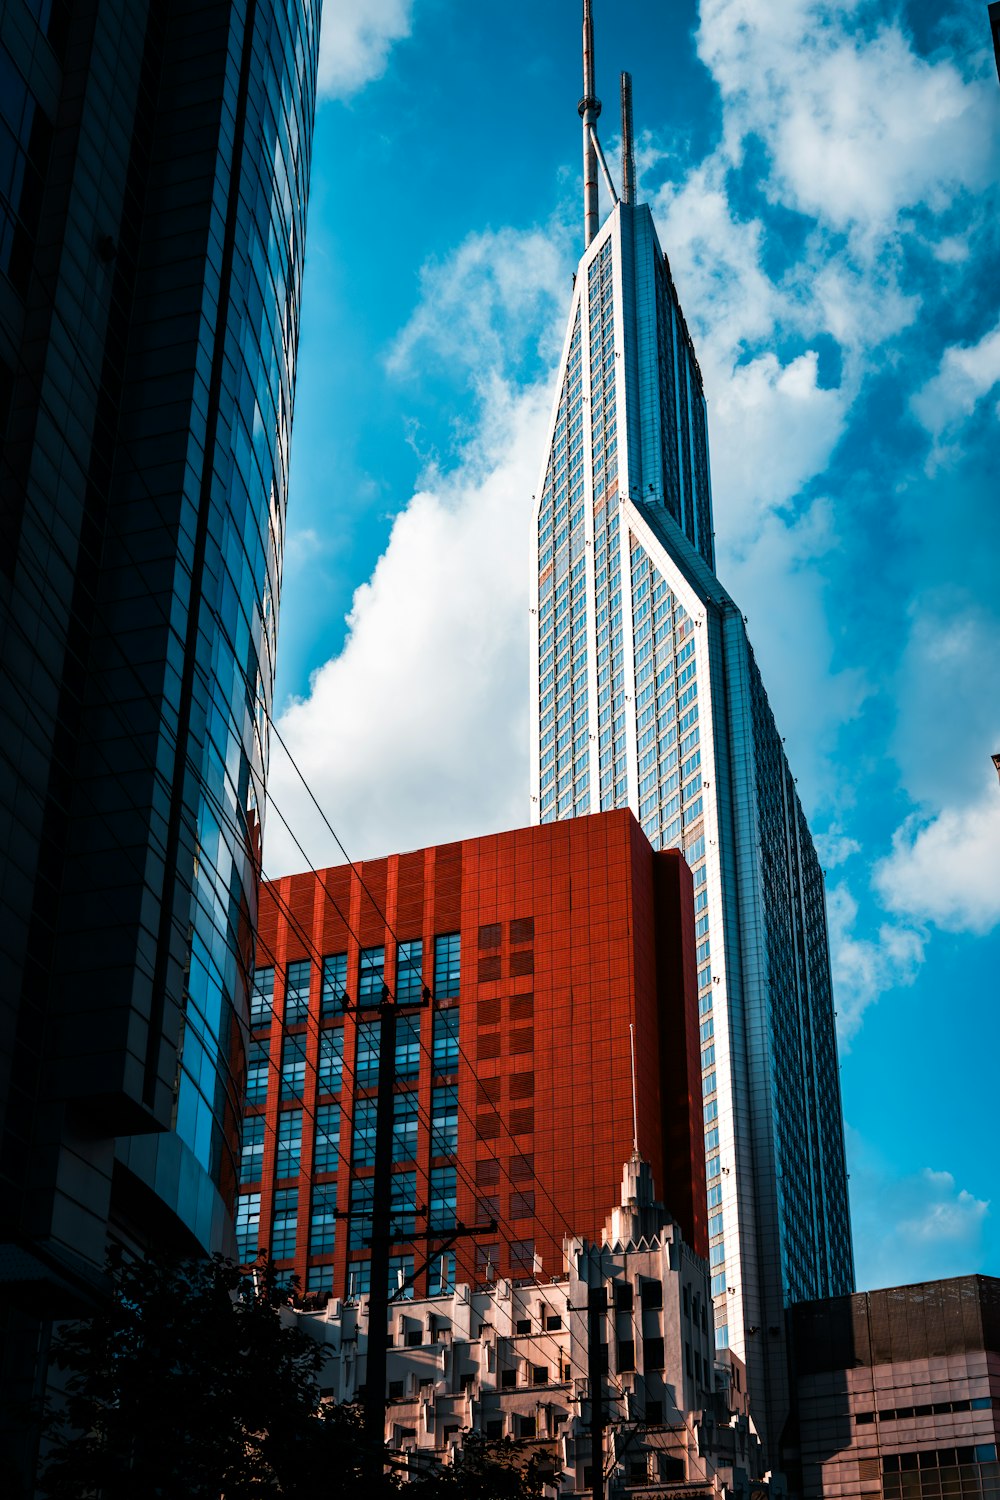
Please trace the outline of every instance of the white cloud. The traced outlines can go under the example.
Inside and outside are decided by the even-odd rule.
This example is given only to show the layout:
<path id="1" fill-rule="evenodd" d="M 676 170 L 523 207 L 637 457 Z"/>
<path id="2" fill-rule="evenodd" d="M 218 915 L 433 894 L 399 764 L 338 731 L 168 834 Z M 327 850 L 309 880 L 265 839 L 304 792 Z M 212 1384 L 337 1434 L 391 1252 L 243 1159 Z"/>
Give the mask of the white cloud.
<path id="1" fill-rule="evenodd" d="M 688 174 L 680 183 L 667 183 L 652 197 L 651 208 L 679 286 L 682 303 L 698 333 L 697 342 L 701 364 L 716 362 L 727 372 L 742 350 L 770 337 L 777 319 L 788 315 L 787 299 L 763 267 L 765 231 L 761 220 L 740 218 L 734 213 L 727 189 L 728 158 L 719 150 Z M 660 165 L 669 154 L 648 144 L 641 158 L 647 170 Z"/>
<path id="2" fill-rule="evenodd" d="M 910 606 L 906 644 L 891 688 L 898 707 L 892 745 L 903 785 L 915 808 L 894 832 L 890 853 L 873 868 L 873 885 L 887 911 L 907 923 L 932 924 L 947 931 L 986 934 L 1000 921 L 1000 788 L 989 756 L 1000 748 L 1000 621 L 985 601 L 971 600 L 963 590 L 941 587 L 918 596 Z"/>
<path id="3" fill-rule="evenodd" d="M 948 429 L 972 415 L 978 403 L 1000 384 L 1000 322 L 972 346 L 951 346 L 945 350 L 938 371 L 911 399 L 912 410 L 931 435 L 938 439 Z"/>
<path id="4" fill-rule="evenodd" d="M 960 809 L 946 808 L 926 822 L 916 813 L 895 833 L 891 855 L 876 866 L 874 882 L 887 909 L 912 921 L 931 922 L 948 931 L 985 934 L 1000 922 L 1000 790 L 990 767 L 991 784 L 981 802 Z"/>
<path id="5" fill-rule="evenodd" d="M 766 513 L 753 532 L 720 539 L 719 574 L 747 611 L 748 631 L 759 660 L 765 665 L 765 685 L 807 808 L 835 790 L 830 751 L 840 727 L 856 717 L 870 690 L 862 671 L 838 665 L 828 617 L 825 562 L 836 542 L 831 505 L 821 498 L 797 515 Z M 745 446 L 755 450 L 760 436 L 747 434 Z M 773 434 L 776 447 L 781 448 L 780 436 Z"/>
<path id="6" fill-rule="evenodd" d="M 931 1198 L 914 1218 L 903 1220 L 898 1226 L 901 1233 L 919 1240 L 937 1242 L 962 1241 L 973 1237 L 989 1210 L 989 1201 L 978 1199 L 966 1189 L 956 1190 L 955 1177 L 949 1172 L 925 1168 L 921 1176 Z"/>
<path id="7" fill-rule="evenodd" d="M 799 494 L 805 484 L 824 469 L 843 427 L 849 397 L 843 389 L 821 389 L 818 383 L 818 359 L 812 350 L 782 365 L 772 352 L 736 367 L 720 387 L 712 409 L 713 487 L 718 496 L 723 546 L 739 551 L 758 527 L 762 514 L 780 507 Z"/>
<path id="8" fill-rule="evenodd" d="M 344 649 L 315 673 L 308 696 L 284 712 L 278 727 L 352 857 L 369 857 L 522 824 L 528 821 L 527 669 L 528 661 L 526 539 L 539 452 L 543 443 L 551 392 L 541 385 L 516 393 L 498 380 L 487 390 L 479 430 L 450 474 L 433 474 L 397 518 L 372 578 L 355 592 Z M 279 747 L 275 745 L 270 769 L 269 796 L 294 827 L 314 867 L 343 861 Z M 271 808 L 268 815 L 263 864 L 269 877 L 305 867 L 305 860 Z"/>
<path id="9" fill-rule="evenodd" d="M 825 870 L 839 866 L 855 855 L 861 852 L 862 847 L 858 840 L 844 833 L 841 828 L 834 826 L 821 835 L 814 834 L 814 838 L 821 863 Z"/>
<path id="10" fill-rule="evenodd" d="M 330 0 L 324 7 L 321 28 L 318 82 L 319 97 L 347 98 L 384 73 L 393 43 L 410 35 L 414 0 Z"/>
<path id="11" fill-rule="evenodd" d="M 857 1285 L 873 1289 L 983 1271 L 984 1237 L 990 1213 L 990 1200 L 959 1184 L 951 1171 L 926 1167 L 920 1171 L 900 1175 L 849 1125 L 846 1130 L 850 1175 L 852 1223 L 857 1257 Z"/>
<path id="12" fill-rule="evenodd" d="M 330 548 L 330 539 L 322 537 L 315 528 L 307 527 L 299 530 L 290 530 L 286 538 L 283 553 L 283 565 L 286 570 L 300 567 Z"/>
<path id="13" fill-rule="evenodd" d="M 440 361 L 454 374 L 465 369 L 479 375 L 510 370 L 525 352 L 535 352 L 551 363 L 556 360 L 570 291 L 570 264 L 564 239 L 556 227 L 518 231 L 508 227 L 470 234 L 450 257 L 421 267 L 419 304 L 391 347 L 388 362 L 391 373 L 419 375 L 428 360 Z"/>
<path id="14" fill-rule="evenodd" d="M 1000 748 L 1000 616 L 991 597 L 971 597 L 965 588 L 944 585 L 924 590 L 914 598 L 907 613 L 904 651 L 889 685 L 898 706 L 891 746 L 904 786 L 916 808 L 929 815 L 950 807 L 959 810 L 984 801 L 984 780 L 993 776 L 987 757 Z"/>
<path id="15" fill-rule="evenodd" d="M 824 223 L 866 235 L 873 227 L 891 224 L 903 209 L 918 204 L 940 207 L 959 190 L 989 181 L 991 144 L 982 117 L 994 107 L 987 77 L 966 79 L 950 59 L 926 60 L 918 55 L 898 23 L 871 25 L 859 0 L 770 0 L 766 6 L 747 0 L 702 0 L 698 52 L 717 80 L 726 106 L 724 135 L 727 152 L 738 161 L 749 135 L 763 139 L 774 162 L 767 192 Z"/>
<path id="16" fill-rule="evenodd" d="M 829 930 L 838 1021 L 838 1037 L 842 1054 L 848 1052 L 851 1040 L 861 1027 L 864 1011 L 890 989 L 913 984 L 923 960 L 923 939 L 917 931 L 902 925 L 883 923 L 876 939 L 860 938 L 855 933 L 859 905 L 844 882 L 829 889 L 827 901 Z"/>
<path id="17" fill-rule="evenodd" d="M 553 320 L 561 330 L 569 278 L 559 232 L 500 230 L 471 234 L 445 261 L 423 268 L 420 302 L 390 352 L 390 369 L 402 376 L 418 374 L 436 359 L 472 384 L 468 421 L 453 464 L 443 469 L 429 461 L 418 490 L 400 510 L 372 577 L 355 591 L 344 649 L 313 673 L 309 694 L 282 713 L 278 728 L 352 857 L 367 857 L 527 823 L 528 551 L 531 499 L 540 463 L 551 396 L 548 362 L 554 358 Z M 269 776 L 270 799 L 292 825 L 314 866 L 342 860 L 281 750 L 275 744 Z M 268 817 L 264 859 L 268 876 L 304 867 L 305 860 L 272 807 Z M 516 377 L 526 361 L 536 370 L 541 355 L 545 377 L 519 384 Z"/>

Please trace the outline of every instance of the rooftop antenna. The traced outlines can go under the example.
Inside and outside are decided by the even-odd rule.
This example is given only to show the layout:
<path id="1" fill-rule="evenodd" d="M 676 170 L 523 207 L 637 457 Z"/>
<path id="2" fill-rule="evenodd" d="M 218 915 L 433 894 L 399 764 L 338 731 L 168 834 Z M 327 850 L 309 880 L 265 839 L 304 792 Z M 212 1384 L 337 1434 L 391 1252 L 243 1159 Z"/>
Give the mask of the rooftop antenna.
<path id="1" fill-rule="evenodd" d="M 598 187 L 597 174 L 598 168 L 595 124 L 601 112 L 601 102 L 595 95 L 594 72 L 594 44 L 591 0 L 583 0 L 583 96 L 578 106 L 583 126 L 584 221 L 585 247 L 589 247 L 596 236 L 599 228 Z"/>
<path id="2" fill-rule="evenodd" d="M 630 1023 L 629 1027 L 630 1035 L 631 1070 L 633 1121 L 633 1152 L 638 1155 L 637 1103 L 635 1057 L 634 1024 Z"/>
<path id="3" fill-rule="evenodd" d="M 632 78 L 630 72 L 622 72 L 620 81 L 621 89 L 622 164 L 622 199 L 627 204 L 635 203 L 635 170 L 632 101 Z"/>

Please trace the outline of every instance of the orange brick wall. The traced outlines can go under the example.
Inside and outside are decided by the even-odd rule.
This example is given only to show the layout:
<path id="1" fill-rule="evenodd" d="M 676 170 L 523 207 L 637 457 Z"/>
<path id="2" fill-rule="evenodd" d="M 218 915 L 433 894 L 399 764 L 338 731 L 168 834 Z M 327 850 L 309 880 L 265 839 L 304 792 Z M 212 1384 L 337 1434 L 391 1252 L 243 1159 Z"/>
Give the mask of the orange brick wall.
<path id="1" fill-rule="evenodd" d="M 466 1225 L 477 1223 L 479 1198 L 498 1198 L 500 1232 L 458 1241 L 458 1277 L 481 1281 L 484 1254 L 500 1274 L 525 1273 L 524 1250 L 531 1243 L 547 1274 L 562 1270 L 561 1240 L 568 1232 L 596 1237 L 619 1192 L 622 1166 L 632 1147 L 633 1125 L 629 1025 L 635 1024 L 638 1148 L 651 1163 L 657 1188 L 696 1250 L 707 1255 L 691 880 L 680 854 L 654 854 L 630 812 L 619 811 L 495 835 L 278 881 L 262 888 L 258 966 L 275 965 L 275 1018 L 270 1030 L 271 1078 L 261 1196 L 260 1245 L 268 1245 L 274 1182 L 274 1139 L 281 1107 L 303 1108 L 302 1174 L 280 1185 L 299 1189 L 298 1242 L 293 1264 L 304 1289 L 320 1263 L 328 1290 L 344 1293 L 350 1260 L 367 1258 L 365 1250 L 348 1253 L 346 1223 L 340 1223 L 333 1255 L 308 1256 L 308 1211 L 320 1026 L 343 1025 L 344 1051 L 337 1211 L 348 1211 L 357 1026 L 378 1011 L 320 1019 L 320 958 L 335 951 L 348 953 L 348 992 L 356 999 L 359 946 L 386 945 L 386 986 L 395 992 L 395 940 L 424 939 L 424 983 L 433 990 L 434 937 L 461 932 L 461 986 L 458 1000 L 433 998 L 422 1014 L 416 1204 L 429 1200 L 432 1010 L 457 1004 L 460 1012 L 459 1127 L 457 1214 Z M 309 1021 L 298 1029 L 308 1038 L 304 1099 L 280 1103 L 278 1093 L 285 964 L 304 957 L 312 960 Z M 421 1261 L 422 1244 L 397 1248 Z"/>

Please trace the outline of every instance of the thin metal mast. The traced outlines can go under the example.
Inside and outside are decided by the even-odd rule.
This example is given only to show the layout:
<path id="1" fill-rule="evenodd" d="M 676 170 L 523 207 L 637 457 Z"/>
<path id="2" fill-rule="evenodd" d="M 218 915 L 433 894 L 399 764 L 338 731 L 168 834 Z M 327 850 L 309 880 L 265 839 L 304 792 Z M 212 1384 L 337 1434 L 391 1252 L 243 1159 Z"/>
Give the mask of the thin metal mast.
<path id="1" fill-rule="evenodd" d="M 598 232 L 599 224 L 598 189 L 598 165 L 594 137 L 596 122 L 601 112 L 601 102 L 595 95 L 594 72 L 594 44 L 591 0 L 583 0 L 583 78 L 584 94 L 577 107 L 583 123 L 584 226 L 586 247 L 590 245 Z"/>
<path id="2" fill-rule="evenodd" d="M 633 1124 L 633 1152 L 638 1155 L 637 1097 L 636 1080 L 634 1023 L 629 1023 L 630 1039 L 631 1072 L 632 1092 Z"/>
<path id="3" fill-rule="evenodd" d="M 621 85 L 622 168 L 622 198 L 627 205 L 635 202 L 635 169 L 632 102 L 632 80 L 630 72 L 622 72 L 620 81 Z"/>

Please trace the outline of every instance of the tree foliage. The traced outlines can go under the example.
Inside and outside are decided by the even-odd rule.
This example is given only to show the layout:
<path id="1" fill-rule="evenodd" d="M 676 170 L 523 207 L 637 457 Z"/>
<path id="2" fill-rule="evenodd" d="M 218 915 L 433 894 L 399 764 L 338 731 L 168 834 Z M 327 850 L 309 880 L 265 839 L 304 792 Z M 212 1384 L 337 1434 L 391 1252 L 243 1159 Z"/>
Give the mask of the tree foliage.
<path id="1" fill-rule="evenodd" d="M 358 1408 L 321 1403 L 316 1379 L 325 1357 L 322 1345 L 282 1319 L 279 1309 L 290 1293 L 265 1265 L 253 1279 L 219 1256 L 212 1260 L 149 1260 L 125 1264 L 113 1273 L 114 1293 L 106 1308 L 89 1320 L 63 1326 L 53 1356 L 65 1376 L 64 1396 L 47 1421 L 49 1449 L 40 1491 L 52 1500 L 337 1500 L 363 1495 L 370 1500 L 446 1500 L 542 1500 L 546 1461 L 524 1445 L 467 1433 L 460 1465 L 410 1473 L 402 1454 L 370 1453 Z"/>
<path id="2" fill-rule="evenodd" d="M 107 1308 L 89 1320 L 64 1327 L 58 1340 L 54 1360 L 67 1374 L 65 1399 L 49 1420 L 50 1454 L 43 1473 L 42 1492 L 53 1500 L 98 1496 L 103 1500 L 255 1500 L 272 1496 L 333 1497 L 357 1493 L 362 1455 L 359 1417 L 349 1408 L 320 1409 L 316 1377 L 324 1357 L 321 1345 L 300 1331 L 282 1324 L 278 1309 L 288 1295 L 265 1266 L 255 1282 L 221 1257 L 210 1260 L 132 1262 L 115 1272 L 113 1297 Z"/>
<path id="3" fill-rule="evenodd" d="M 454 1467 L 440 1470 L 417 1487 L 414 1498 L 424 1496 L 428 1500 L 544 1500 L 546 1479 L 551 1484 L 551 1461 L 548 1455 L 526 1443 L 507 1438 L 490 1439 L 477 1432 L 467 1432 L 463 1440 L 460 1463 Z"/>

